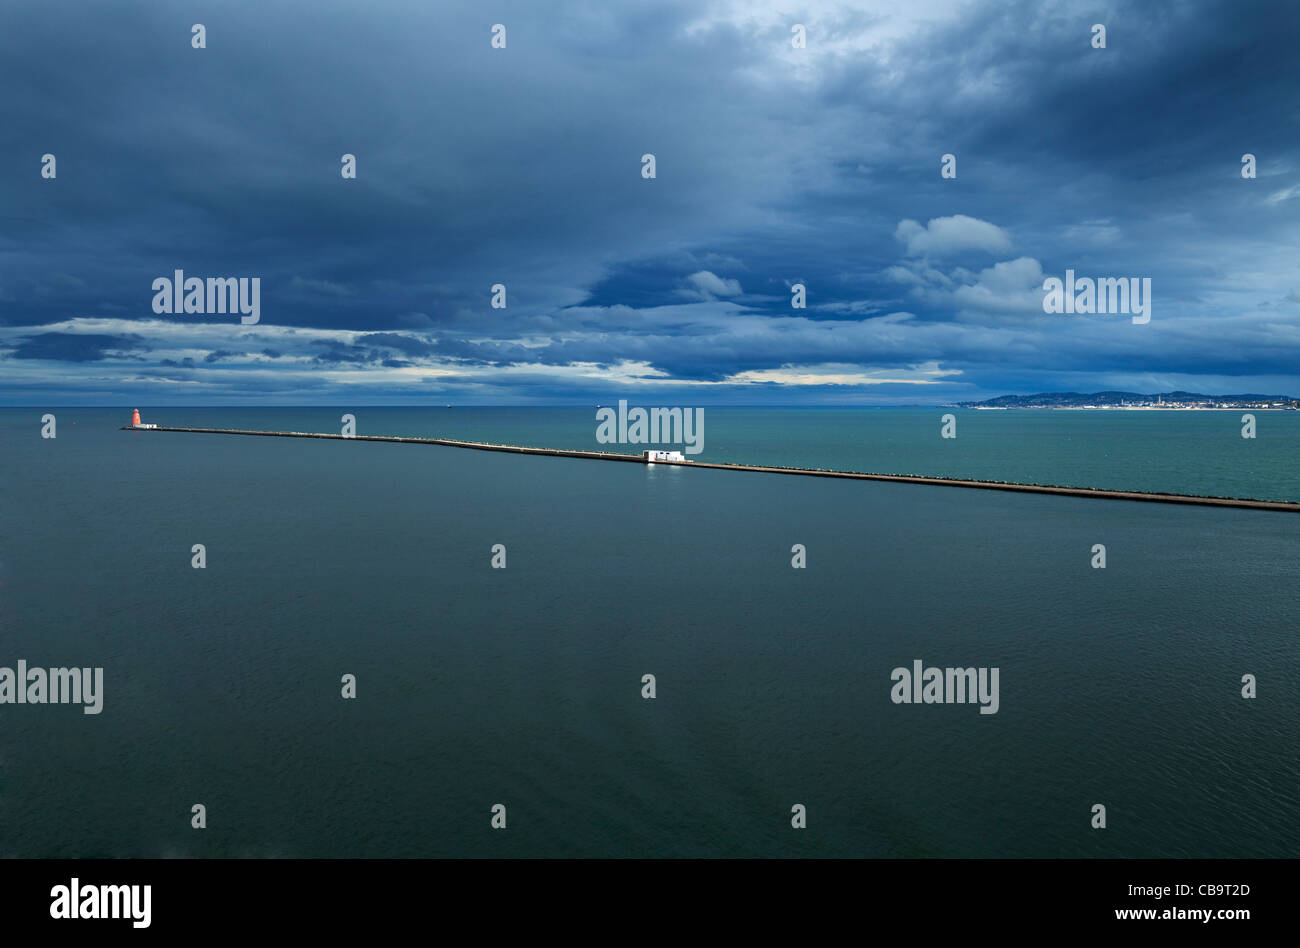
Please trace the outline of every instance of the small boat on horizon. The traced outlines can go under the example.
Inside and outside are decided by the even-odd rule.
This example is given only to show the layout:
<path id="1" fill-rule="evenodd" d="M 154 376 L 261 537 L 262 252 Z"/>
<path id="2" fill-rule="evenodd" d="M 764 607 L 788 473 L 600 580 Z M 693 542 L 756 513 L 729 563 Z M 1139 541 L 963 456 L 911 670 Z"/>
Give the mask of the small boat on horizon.
<path id="1" fill-rule="evenodd" d="M 677 451 L 659 450 L 651 449 L 642 452 L 645 462 L 652 465 L 658 461 L 678 463 L 690 463 L 681 452 Z"/>

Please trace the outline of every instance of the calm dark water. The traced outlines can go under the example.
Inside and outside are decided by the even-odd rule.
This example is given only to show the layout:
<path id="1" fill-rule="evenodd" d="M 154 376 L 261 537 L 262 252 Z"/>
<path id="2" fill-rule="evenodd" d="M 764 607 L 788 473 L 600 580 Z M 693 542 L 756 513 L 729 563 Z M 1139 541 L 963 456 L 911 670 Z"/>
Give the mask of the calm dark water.
<path id="1" fill-rule="evenodd" d="M 39 438 L 39 409 L 0 412 L 0 664 L 104 666 L 104 713 L 84 716 L 78 707 L 0 705 L 0 856 L 1300 856 L 1298 518 L 1291 514 L 1218 510 L 499 455 L 437 447 L 118 432 L 122 412 L 57 408 L 58 439 Z M 956 447 L 1022 422 L 1023 453 L 1004 443 L 995 454 L 1064 483 L 1104 469 L 1107 486 L 1217 492 L 1296 497 L 1295 468 L 1275 478 L 1268 431 L 1245 443 L 1227 413 L 1091 416 L 1075 413 L 961 413 Z M 1011 465 L 970 450 L 938 469 L 938 411 L 923 410 L 929 446 L 912 452 L 906 416 L 875 412 L 898 438 L 870 458 L 856 441 L 805 463 L 1017 478 Z M 890 671 L 912 663 L 1000 668 L 1000 712 L 982 716 L 975 705 L 893 705 Z M 356 409 L 359 432 L 505 439 L 529 417 L 519 410 L 414 410 Z M 833 443 L 813 411 L 786 441 L 748 416 L 706 430 L 704 458 L 776 461 L 806 442 Z M 338 410 L 145 409 L 146 418 L 174 424 L 337 430 Z M 590 447 L 595 410 L 538 416 L 536 443 Z M 190 829 L 191 804 L 207 805 L 208 829 Z M 808 830 L 790 829 L 792 804 L 807 805 Z M 1107 805 L 1108 829 L 1089 828 L 1092 804 Z M 1242 674 L 1258 675 L 1259 698 L 1242 700 Z M 342 674 L 358 676 L 357 700 L 340 698 Z M 1089 568 L 1093 543 L 1107 545 L 1107 569 Z M 507 805 L 508 829 L 489 828 L 494 803 Z M 790 568 L 792 544 L 807 546 L 808 569 Z M 190 568 L 192 544 L 206 544 L 207 569 Z M 489 568 L 494 543 L 507 546 L 507 569 Z M 657 699 L 640 698 L 644 673 L 657 676 Z"/>

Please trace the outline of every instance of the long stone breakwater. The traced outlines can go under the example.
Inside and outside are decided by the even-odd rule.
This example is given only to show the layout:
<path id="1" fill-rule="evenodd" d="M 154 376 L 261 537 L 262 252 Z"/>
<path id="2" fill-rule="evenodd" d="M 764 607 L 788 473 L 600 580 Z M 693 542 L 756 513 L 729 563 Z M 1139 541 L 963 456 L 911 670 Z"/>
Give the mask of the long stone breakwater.
<path id="1" fill-rule="evenodd" d="M 891 482 L 1064 496 L 1205 506 L 1242 508 L 1300 513 L 1300 503 L 1191 495 L 1069 487 L 910 475 L 870 473 L 819 469 L 692 461 L 654 461 L 655 465 L 833 478 Z M 139 427 L 128 425 L 121 430 L 157 432 L 177 432 L 272 437 L 327 439 L 433 445 L 485 451 L 649 464 L 642 455 L 563 449 L 541 448 L 444 439 L 322 433 L 179 427 Z"/>

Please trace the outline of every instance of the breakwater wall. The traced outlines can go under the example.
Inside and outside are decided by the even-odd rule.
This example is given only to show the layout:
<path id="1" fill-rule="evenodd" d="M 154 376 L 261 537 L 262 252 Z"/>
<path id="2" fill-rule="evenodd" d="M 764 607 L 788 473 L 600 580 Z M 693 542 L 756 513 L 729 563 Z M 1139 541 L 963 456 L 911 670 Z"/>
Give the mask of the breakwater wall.
<path id="1" fill-rule="evenodd" d="M 1069 487 L 909 475 L 887 474 L 727 463 L 684 461 L 658 461 L 654 464 L 678 467 L 891 482 L 1089 498 L 1204 506 L 1255 509 L 1300 513 L 1300 503 L 1176 494 Z M 273 437 L 326 439 L 434 445 L 476 450 L 636 463 L 647 463 L 641 455 L 530 447 L 444 439 L 322 433 L 176 427 L 137 428 L 127 425 L 122 430 L 157 432 L 175 432 Z"/>

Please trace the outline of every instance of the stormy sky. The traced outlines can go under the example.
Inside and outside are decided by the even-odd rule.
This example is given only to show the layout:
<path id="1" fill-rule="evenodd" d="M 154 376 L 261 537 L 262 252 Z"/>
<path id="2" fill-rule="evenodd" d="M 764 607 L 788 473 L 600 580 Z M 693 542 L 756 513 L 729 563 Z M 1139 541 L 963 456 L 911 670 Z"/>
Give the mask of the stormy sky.
<path id="1" fill-rule="evenodd" d="M 911 0 L 907 3 L 663 2 L 288 3 L 277 0 L 87 4 L 9 0 L 0 37 L 0 162 L 0 401 L 10 404 L 606 403 L 621 397 L 677 404 L 936 404 L 1015 392 L 1108 390 L 1300 393 L 1300 7 L 1279 3 Z M 237 315 L 155 314 L 153 282 L 179 269 L 188 277 L 258 277 L 261 321 L 243 326 Z M 1126 315 L 1046 315 L 1044 279 L 1080 276 L 1151 279 L 1151 322 L 1138 326 Z M 356 179 L 340 176 L 342 155 L 356 155 Z M 807 308 L 791 307 L 795 283 L 807 286 Z M 192 48 L 192 25 L 204 24 L 207 48 Z M 943 155 L 956 156 L 956 178 L 940 176 Z M 1106 25 L 1106 48 L 1093 48 L 1093 23 Z M 496 283 L 506 285 L 506 308 L 490 306 Z M 506 48 L 492 48 L 494 23 L 505 26 Z M 642 177 L 642 155 L 655 155 L 655 178 Z M 42 177 L 43 155 L 54 154 L 56 177 Z M 1241 175 L 1246 153 L 1255 156 L 1257 178 Z M 792 46 L 794 25 L 805 26 L 806 48 Z"/>

